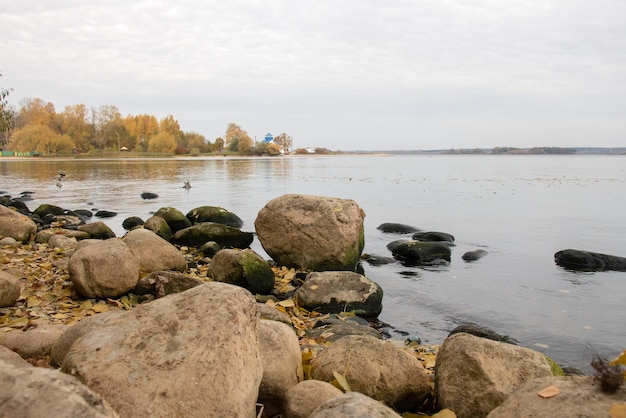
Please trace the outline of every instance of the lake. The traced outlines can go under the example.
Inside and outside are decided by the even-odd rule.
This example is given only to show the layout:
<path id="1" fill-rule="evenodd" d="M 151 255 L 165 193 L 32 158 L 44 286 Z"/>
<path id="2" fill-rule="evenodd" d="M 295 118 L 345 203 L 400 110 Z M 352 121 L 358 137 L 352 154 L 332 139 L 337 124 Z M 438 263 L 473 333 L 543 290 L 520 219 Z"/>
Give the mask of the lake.
<path id="1" fill-rule="evenodd" d="M 376 229 L 383 222 L 405 223 L 426 231 L 445 231 L 457 237 L 449 267 L 405 267 L 398 263 L 381 266 L 362 265 L 367 276 L 384 287 L 382 321 L 421 338 L 424 343 L 440 344 L 449 332 L 460 322 L 472 321 L 519 340 L 519 344 L 546 353 L 560 363 L 586 369 L 594 351 L 611 358 L 626 348 L 626 272 L 581 273 L 564 270 L 553 262 L 554 252 L 569 248 L 626 256 L 626 156 L 450 155 L 304 156 L 265 158 L 221 158 L 84 160 L 64 159 L 0 159 L 1 190 L 15 196 L 26 190 L 34 192 L 34 200 L 26 203 L 32 211 L 41 203 L 51 203 L 69 209 L 103 209 L 118 212 L 118 217 L 103 220 L 120 236 L 124 234 L 121 222 L 130 215 L 146 219 L 160 207 L 171 206 L 185 212 L 202 205 L 221 206 L 238 214 L 245 222 L 243 230 L 252 231 L 257 213 L 269 200 L 289 192 L 354 199 L 365 211 L 365 253 L 390 256 L 386 244 L 402 236 L 385 234 Z M 490 254 L 472 264 L 461 260 L 462 253 L 481 247 Z M 153 200 L 140 199 L 141 192 L 155 192 L 160 196 Z M 67 173 L 60 188 L 55 185 L 58 172 Z M 267 257 L 256 239 L 252 249 Z M 181 187 L 188 179 L 191 189 Z"/>

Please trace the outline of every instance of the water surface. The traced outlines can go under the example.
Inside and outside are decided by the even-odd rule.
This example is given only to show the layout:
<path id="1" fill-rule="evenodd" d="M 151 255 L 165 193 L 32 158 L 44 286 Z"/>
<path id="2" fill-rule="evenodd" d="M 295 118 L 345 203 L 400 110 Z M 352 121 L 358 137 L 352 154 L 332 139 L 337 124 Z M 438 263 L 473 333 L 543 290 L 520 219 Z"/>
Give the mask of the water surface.
<path id="1" fill-rule="evenodd" d="M 594 350 L 611 357 L 626 347 L 626 272 L 579 273 L 556 267 L 552 257 L 557 250 L 572 248 L 626 256 L 626 194 L 625 156 L 479 156 L 417 155 L 409 156 L 355 156 L 260 158 L 228 158 L 89 160 L 24 160 L 0 159 L 1 189 L 15 195 L 25 190 L 33 191 L 35 200 L 26 203 L 32 211 L 41 203 L 52 203 L 68 209 L 104 209 L 119 212 L 118 217 L 104 220 L 120 237 L 124 232 L 121 223 L 128 216 L 148 217 L 162 206 L 174 206 L 184 213 L 200 205 L 218 205 L 237 213 L 245 221 L 244 230 L 253 231 L 257 212 L 271 199 L 286 193 L 302 193 L 353 199 L 365 210 L 365 253 L 390 256 L 385 244 L 400 237 L 382 233 L 375 228 L 383 222 L 400 222 L 426 230 L 449 232 L 457 238 L 449 267 L 405 267 L 397 263 L 378 267 L 364 264 L 365 274 L 384 288 L 382 320 L 429 343 L 440 343 L 459 322 L 474 321 L 517 339 L 521 344 L 549 354 L 562 363 L 585 368 Z M 461 259 L 463 253 L 480 247 L 490 252 L 485 258 L 469 264 Z M 159 199 L 145 201 L 139 197 L 143 191 L 158 193 Z M 54 186 L 59 171 L 67 173 L 61 188 Z M 257 240 L 252 248 L 266 256 Z M 181 188 L 188 179 L 192 189 Z"/>

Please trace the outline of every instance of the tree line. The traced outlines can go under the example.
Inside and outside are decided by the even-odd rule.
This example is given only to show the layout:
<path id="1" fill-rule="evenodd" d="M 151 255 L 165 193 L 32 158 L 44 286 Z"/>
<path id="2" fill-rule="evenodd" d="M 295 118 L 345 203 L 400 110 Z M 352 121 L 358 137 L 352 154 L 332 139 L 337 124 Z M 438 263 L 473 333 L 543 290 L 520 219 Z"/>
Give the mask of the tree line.
<path id="1" fill-rule="evenodd" d="M 102 151 L 133 151 L 138 152 L 182 155 L 186 154 L 195 155 L 210 153 L 234 153 L 242 155 L 277 155 L 290 152 L 293 142 L 291 136 L 285 133 L 276 136 L 272 142 L 254 142 L 246 131 L 235 123 L 229 123 L 224 135 L 217 138 L 212 142 L 197 132 L 184 132 L 177 121 L 171 114 L 159 120 L 155 116 L 146 114 L 123 116 L 117 107 L 109 105 L 94 107 L 88 107 L 83 104 L 68 106 L 61 112 L 56 112 L 54 105 L 39 98 L 29 98 L 22 101 L 18 110 L 9 107 L 6 99 L 11 91 L 0 88 L 0 149 L 22 152 L 31 152 L 41 155 L 57 155 L 78 154 Z"/>

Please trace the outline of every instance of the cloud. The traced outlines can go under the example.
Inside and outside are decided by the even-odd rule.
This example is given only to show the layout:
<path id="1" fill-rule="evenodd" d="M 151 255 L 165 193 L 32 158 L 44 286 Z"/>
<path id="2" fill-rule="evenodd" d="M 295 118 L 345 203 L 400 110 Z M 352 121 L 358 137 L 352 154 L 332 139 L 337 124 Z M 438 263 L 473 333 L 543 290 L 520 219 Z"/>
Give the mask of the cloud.
<path id="1" fill-rule="evenodd" d="M 463 147 L 506 145 L 507 140 L 519 145 L 551 145 L 560 130 L 573 139 L 571 126 L 576 126 L 576 140 L 588 145 L 597 140 L 596 124 L 603 122 L 605 144 L 617 146 L 625 134 L 619 110 L 626 104 L 626 54 L 622 46 L 625 35 L 626 5 L 617 0 L 601 0 L 591 3 L 580 0 L 498 2 L 487 0 L 433 0 L 381 2 L 347 0 L 342 2 L 254 1 L 108 1 L 94 4 L 70 0 L 54 0 L 26 6 L 11 3 L 0 12 L 3 57 L 10 57 L 3 66 L 3 84 L 14 86 L 15 97 L 39 97 L 61 106 L 79 103 L 90 105 L 112 104 L 129 113 L 173 114 L 184 128 L 205 134 L 209 139 L 222 133 L 227 122 L 236 121 L 249 131 L 264 133 L 269 129 L 292 130 L 308 144 L 344 149 L 390 147 L 404 148 Z M 403 139 L 420 130 L 429 133 L 426 139 Z M 520 135 L 536 124 L 531 137 Z M 380 142 L 387 133 L 393 138 Z"/>

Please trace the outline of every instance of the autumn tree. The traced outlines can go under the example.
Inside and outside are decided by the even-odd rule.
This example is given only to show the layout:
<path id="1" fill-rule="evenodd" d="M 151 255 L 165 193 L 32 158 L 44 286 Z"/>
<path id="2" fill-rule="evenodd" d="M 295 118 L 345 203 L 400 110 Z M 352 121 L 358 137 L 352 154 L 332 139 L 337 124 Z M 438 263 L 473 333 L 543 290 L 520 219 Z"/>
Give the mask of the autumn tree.
<path id="1" fill-rule="evenodd" d="M 293 145 L 293 141 L 291 136 L 285 133 L 280 134 L 274 138 L 273 142 L 277 144 L 281 152 L 286 154 L 290 152 L 290 150 Z"/>
<path id="2" fill-rule="evenodd" d="M 123 139 L 129 135 L 125 128 L 121 114 L 116 106 L 108 105 L 104 105 L 97 108 L 92 107 L 91 111 L 95 129 L 94 136 L 94 145 L 98 148 L 103 149 L 117 145 L 118 149 Z"/>
<path id="3" fill-rule="evenodd" d="M 9 132 L 13 125 L 14 124 L 15 112 L 9 105 L 7 99 L 12 89 L 7 89 L 0 87 L 0 133 L 2 136 L 0 139 L 0 146 L 8 141 Z M 2 75 L 0 72 L 0 78 Z"/>
<path id="4" fill-rule="evenodd" d="M 49 155 L 68 153 L 74 149 L 75 145 L 69 135 L 61 135 L 55 132 L 47 126 L 42 124 L 29 124 L 15 131 L 12 136 L 10 144 L 16 150 L 22 152 L 27 152 L 34 151 Z"/>
<path id="5" fill-rule="evenodd" d="M 16 124 L 16 128 L 22 128 L 29 124 L 46 126 L 52 130 L 57 130 L 56 122 L 56 112 L 54 106 L 51 102 L 45 102 L 41 99 L 37 98 L 26 98 L 21 101 L 21 107 L 17 115 Z"/>
<path id="6" fill-rule="evenodd" d="M 159 132 L 165 132 L 171 135 L 174 139 L 177 145 L 178 149 L 178 153 L 187 153 L 187 149 L 186 145 L 183 140 L 184 136 L 183 131 L 181 130 L 179 122 L 171 115 L 169 115 L 159 121 Z"/>
<path id="7" fill-rule="evenodd" d="M 124 124 L 129 133 L 129 141 L 131 145 L 126 145 L 130 149 L 134 148 L 139 145 L 144 151 L 147 150 L 147 144 L 150 138 L 159 132 L 159 123 L 156 117 L 151 115 L 142 114 L 135 116 L 129 116 L 125 119 Z"/>
<path id="8" fill-rule="evenodd" d="M 222 152 L 224 148 L 225 144 L 225 142 L 223 138 L 221 137 L 219 137 L 215 139 L 213 147 L 215 152 Z"/>
<path id="9" fill-rule="evenodd" d="M 176 149 L 177 144 L 175 138 L 170 133 L 166 132 L 161 132 L 154 136 L 149 139 L 148 144 L 147 151 L 153 153 L 173 153 Z"/>
<path id="10" fill-rule="evenodd" d="M 249 154 L 252 150 L 254 143 L 250 136 L 238 125 L 234 123 L 229 123 L 226 130 L 225 137 L 225 145 L 229 150 L 233 152 L 237 152 L 241 154 Z"/>
<path id="11" fill-rule="evenodd" d="M 198 153 L 202 152 L 204 153 L 210 151 L 209 146 L 205 137 L 199 133 L 191 132 L 185 132 L 184 135 L 184 141 L 188 150 L 191 152 Z"/>
<path id="12" fill-rule="evenodd" d="M 57 116 L 57 119 L 60 127 L 61 133 L 68 135 L 71 138 L 75 145 L 76 150 L 80 152 L 87 152 L 90 148 L 90 141 L 92 137 L 93 130 L 89 122 L 89 111 L 83 103 L 71 106 L 66 106 L 64 111 Z"/>

